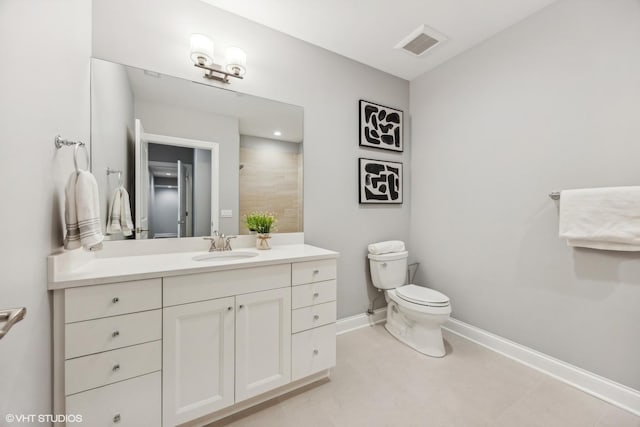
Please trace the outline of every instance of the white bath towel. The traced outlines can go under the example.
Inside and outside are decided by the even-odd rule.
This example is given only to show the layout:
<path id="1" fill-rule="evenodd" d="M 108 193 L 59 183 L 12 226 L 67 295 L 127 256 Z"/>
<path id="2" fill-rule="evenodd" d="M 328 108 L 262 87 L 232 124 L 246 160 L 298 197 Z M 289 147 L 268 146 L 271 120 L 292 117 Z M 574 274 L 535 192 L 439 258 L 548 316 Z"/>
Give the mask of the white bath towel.
<path id="1" fill-rule="evenodd" d="M 99 195 L 98 186 L 94 176 L 89 171 L 79 171 L 76 183 L 75 201 L 80 237 L 80 244 L 87 250 L 96 250 L 101 248 L 104 237 L 101 230 L 101 224 L 99 212 Z"/>
<path id="2" fill-rule="evenodd" d="M 640 186 L 619 187 L 569 190 L 561 191 L 560 206 L 559 235 L 567 240 L 569 246 L 607 250 L 626 251 L 640 251 Z"/>
<path id="3" fill-rule="evenodd" d="M 81 246 L 80 237 L 80 231 L 78 223 L 76 205 L 76 191 L 77 173 L 73 172 L 70 176 L 65 191 L 65 218 L 66 234 L 64 240 L 64 248 L 69 250 L 78 248 Z"/>
<path id="4" fill-rule="evenodd" d="M 405 247 L 404 242 L 396 240 L 386 241 L 370 244 L 368 246 L 368 251 L 370 254 L 377 255 L 388 253 L 399 252 L 405 251 Z"/>

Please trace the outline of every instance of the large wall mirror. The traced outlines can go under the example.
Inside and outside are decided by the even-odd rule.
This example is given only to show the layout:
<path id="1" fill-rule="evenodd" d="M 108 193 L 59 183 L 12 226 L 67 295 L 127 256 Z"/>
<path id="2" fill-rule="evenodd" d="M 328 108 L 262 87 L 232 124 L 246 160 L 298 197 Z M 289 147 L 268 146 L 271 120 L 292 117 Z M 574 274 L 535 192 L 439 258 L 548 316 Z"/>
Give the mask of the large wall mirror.
<path id="1" fill-rule="evenodd" d="M 94 58 L 91 65 L 91 169 L 98 182 L 103 228 L 113 216 L 113 199 L 121 186 L 129 193 L 135 239 L 206 236 L 218 229 L 228 235 L 250 233 L 243 225 L 244 216 L 250 212 L 273 212 L 277 218 L 277 232 L 298 232 L 303 230 L 303 108 L 154 72 Z M 108 235 L 111 240 L 124 238 L 121 232 Z"/>

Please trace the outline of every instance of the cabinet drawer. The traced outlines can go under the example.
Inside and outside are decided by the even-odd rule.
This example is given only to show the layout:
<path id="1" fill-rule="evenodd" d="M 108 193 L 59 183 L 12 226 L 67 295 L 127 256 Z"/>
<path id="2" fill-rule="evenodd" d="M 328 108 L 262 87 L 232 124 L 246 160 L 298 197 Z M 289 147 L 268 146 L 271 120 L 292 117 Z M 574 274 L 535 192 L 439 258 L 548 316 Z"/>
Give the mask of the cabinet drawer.
<path id="1" fill-rule="evenodd" d="M 65 323 L 94 319 L 160 308 L 162 303 L 161 278 L 110 284 L 73 288 L 65 290 Z"/>
<path id="2" fill-rule="evenodd" d="M 161 341 L 152 342 L 68 360 L 65 363 L 65 394 L 69 395 L 153 372 L 161 370 Z"/>
<path id="3" fill-rule="evenodd" d="M 336 360 L 336 330 L 335 323 L 292 335 L 292 381 L 294 381 L 328 368 L 335 366 Z"/>
<path id="4" fill-rule="evenodd" d="M 294 333 L 313 328 L 335 322 L 336 320 L 336 302 L 331 302 L 298 309 L 292 311 L 292 333 Z"/>
<path id="5" fill-rule="evenodd" d="M 337 273 L 336 260 L 332 259 L 328 260 L 322 260 L 297 263 L 292 265 L 292 285 L 297 285 L 330 280 L 337 278 Z"/>
<path id="6" fill-rule="evenodd" d="M 336 300 L 336 280 L 327 281 L 297 286 L 292 288 L 292 308 L 295 309 L 328 302 Z"/>
<path id="7" fill-rule="evenodd" d="M 66 398 L 66 413 L 82 415 L 82 425 L 89 426 L 155 427 L 161 426 L 161 375 L 159 371 L 150 374 L 80 393 L 70 396 Z"/>
<path id="8" fill-rule="evenodd" d="M 162 329 L 162 310 L 153 310 L 144 312 L 74 323 L 65 325 L 65 358 L 68 359 L 86 355 L 161 339 Z"/>
<path id="9" fill-rule="evenodd" d="M 291 282 L 291 264 L 286 264 L 279 265 L 213 272 L 163 278 L 163 303 L 165 307 L 169 306 L 213 299 L 290 286 Z"/>

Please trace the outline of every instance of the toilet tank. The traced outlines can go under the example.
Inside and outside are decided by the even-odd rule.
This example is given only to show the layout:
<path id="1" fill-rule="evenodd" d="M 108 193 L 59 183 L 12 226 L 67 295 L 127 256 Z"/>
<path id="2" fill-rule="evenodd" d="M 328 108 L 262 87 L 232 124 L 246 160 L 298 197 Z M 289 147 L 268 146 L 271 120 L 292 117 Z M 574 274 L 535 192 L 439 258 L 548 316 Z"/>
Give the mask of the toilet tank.
<path id="1" fill-rule="evenodd" d="M 406 283 L 407 269 L 407 264 L 408 252 L 404 251 L 378 255 L 368 254 L 371 276 L 373 284 L 376 288 L 383 289 L 393 289 L 401 286 Z"/>

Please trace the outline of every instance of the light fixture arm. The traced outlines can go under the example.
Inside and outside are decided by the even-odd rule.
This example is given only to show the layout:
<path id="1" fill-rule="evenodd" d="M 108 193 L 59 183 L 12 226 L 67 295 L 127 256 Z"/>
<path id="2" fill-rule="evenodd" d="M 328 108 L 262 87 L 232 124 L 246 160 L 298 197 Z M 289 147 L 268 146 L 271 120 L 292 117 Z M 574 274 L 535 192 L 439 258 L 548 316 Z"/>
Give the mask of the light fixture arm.
<path id="1" fill-rule="evenodd" d="M 229 77 L 235 77 L 233 78 L 243 79 L 243 76 L 236 73 L 231 73 L 217 69 L 214 69 L 207 66 L 197 63 L 193 66 L 206 70 L 206 72 L 204 75 L 205 78 L 222 82 L 226 84 L 230 83 Z"/>

